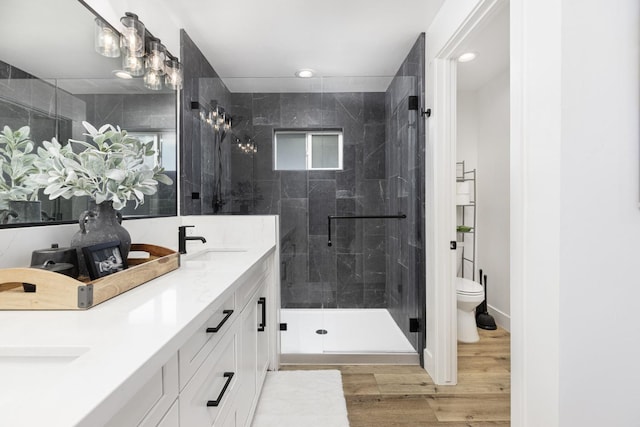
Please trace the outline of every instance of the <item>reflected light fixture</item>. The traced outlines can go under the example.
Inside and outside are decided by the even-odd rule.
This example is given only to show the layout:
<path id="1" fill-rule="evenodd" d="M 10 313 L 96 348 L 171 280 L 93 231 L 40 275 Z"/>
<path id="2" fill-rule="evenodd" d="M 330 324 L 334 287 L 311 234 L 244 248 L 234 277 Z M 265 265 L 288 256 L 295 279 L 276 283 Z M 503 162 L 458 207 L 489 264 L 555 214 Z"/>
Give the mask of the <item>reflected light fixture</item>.
<path id="1" fill-rule="evenodd" d="M 138 77 L 144 75 L 145 71 L 144 62 L 144 57 L 139 57 L 131 56 L 127 54 L 123 54 L 122 61 L 122 66 L 123 70 L 134 76 Z"/>
<path id="2" fill-rule="evenodd" d="M 120 38 L 119 33 L 112 28 L 100 18 L 95 18 L 94 45 L 95 51 L 103 56 L 113 58 L 120 56 Z"/>
<path id="3" fill-rule="evenodd" d="M 143 81 L 145 87 L 151 90 L 161 90 L 163 87 L 163 81 L 162 74 L 159 72 L 148 68 L 144 75 Z"/>
<path id="4" fill-rule="evenodd" d="M 458 62 L 464 63 L 465 62 L 469 62 L 475 59 L 477 55 L 473 52 L 467 52 L 462 54 L 457 58 Z"/>
<path id="5" fill-rule="evenodd" d="M 132 79 L 133 77 L 129 72 L 122 70 L 114 70 L 112 73 L 117 77 L 123 79 Z"/>
<path id="6" fill-rule="evenodd" d="M 170 59 L 165 61 L 165 85 L 175 90 L 179 90 L 182 86 L 183 78 L 182 66 L 177 59 Z"/>
<path id="7" fill-rule="evenodd" d="M 244 137 L 246 138 L 246 142 L 242 142 L 241 138 L 235 137 L 235 141 L 237 145 L 237 146 L 243 153 L 248 154 L 253 153 L 257 153 L 257 146 L 250 137 Z"/>
<path id="8" fill-rule="evenodd" d="M 295 72 L 296 77 L 303 78 L 309 78 L 313 77 L 315 73 L 313 70 L 309 69 L 300 69 Z"/>
<path id="9" fill-rule="evenodd" d="M 220 132 L 221 136 L 221 139 L 224 139 L 225 134 L 231 130 L 232 126 L 232 117 L 226 113 L 223 107 L 217 104 L 215 100 L 212 100 L 210 104 L 203 105 L 196 101 L 191 101 L 191 110 L 199 110 L 199 118 L 216 132 Z"/>

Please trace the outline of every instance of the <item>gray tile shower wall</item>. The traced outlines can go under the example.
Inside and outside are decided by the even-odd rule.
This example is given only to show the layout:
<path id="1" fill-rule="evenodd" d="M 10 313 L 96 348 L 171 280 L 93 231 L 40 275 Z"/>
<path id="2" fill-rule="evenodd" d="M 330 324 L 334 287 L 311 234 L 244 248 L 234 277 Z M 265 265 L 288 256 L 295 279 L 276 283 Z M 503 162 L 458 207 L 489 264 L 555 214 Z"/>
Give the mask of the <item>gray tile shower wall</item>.
<path id="1" fill-rule="evenodd" d="M 71 133 L 77 129 L 72 129 L 73 124 L 72 120 L 84 120 L 85 106 L 82 101 L 70 94 L 56 87 L 54 83 L 44 80 L 0 60 L 0 117 L 2 118 L 1 127 L 8 126 L 15 130 L 26 125 L 31 126 L 31 139 L 37 143 L 54 137 L 63 142 L 72 137 L 79 137 L 84 130 L 80 124 L 79 128 L 83 131 Z M 67 114 L 61 117 L 63 111 Z"/>
<path id="2" fill-rule="evenodd" d="M 142 96 L 135 94 L 131 95 L 115 94 L 74 95 L 86 103 L 86 120 L 95 125 L 113 124 L 129 131 L 141 131 L 150 129 L 157 130 L 171 129 L 175 128 L 175 95 L 171 93 L 162 93 L 158 94 L 146 94 Z"/>
<path id="3" fill-rule="evenodd" d="M 242 141 L 254 141 L 258 147 L 258 153 L 245 154 L 234 145 L 231 156 L 232 184 L 232 213 L 281 214 L 282 255 L 282 307 L 383 307 L 386 302 L 384 283 L 386 264 L 380 261 L 379 240 L 384 238 L 384 224 L 371 225 L 362 220 L 337 220 L 332 224 L 334 245 L 327 247 L 327 215 L 360 215 L 385 213 L 386 178 L 384 173 L 385 157 L 385 93 L 231 93 L 231 103 L 242 119 L 234 124 L 234 135 Z M 273 131 L 283 129 L 342 128 L 344 135 L 344 168 L 340 171 L 273 171 Z M 375 250 L 365 249 L 365 240 L 373 238 L 377 245 Z"/>
<path id="4" fill-rule="evenodd" d="M 193 100 L 209 107 L 221 106 L 233 116 L 234 112 L 231 106 L 231 94 L 211 65 L 185 31 L 181 29 L 181 56 L 184 72 L 184 80 L 180 110 L 181 142 L 181 191 L 183 195 L 180 202 L 181 213 L 185 215 L 199 214 L 230 213 L 233 206 L 226 202 L 231 199 L 231 144 L 226 143 L 232 136 L 227 134 L 223 139 L 222 133 L 216 132 L 199 117 L 200 110 L 190 108 Z M 196 193 L 200 198 L 195 198 Z"/>
<path id="5" fill-rule="evenodd" d="M 208 77 L 214 83 L 220 79 L 187 35 L 183 33 L 182 56 L 185 67 L 185 84 L 181 120 L 183 131 L 183 212 L 189 214 L 205 213 L 207 201 L 192 201 L 189 196 L 193 191 L 209 196 L 204 187 L 222 173 L 224 212 L 236 214 L 280 214 L 282 276 L 281 285 L 282 307 L 387 307 L 412 343 L 418 348 L 424 344 L 424 334 L 409 333 L 409 317 L 424 318 L 424 163 L 425 126 L 417 111 L 408 111 L 408 97 L 417 94 L 424 108 L 424 33 L 418 39 L 385 93 L 230 93 L 222 84 L 213 84 L 207 90 L 229 107 L 234 117 L 233 134 L 222 146 L 226 153 L 210 152 L 197 119 L 188 108 L 187 102 L 204 93 L 202 77 Z M 340 128 L 344 131 L 344 168 L 340 171 L 273 171 L 273 134 L 275 129 Z M 361 215 L 394 214 L 399 212 L 407 214 L 407 220 L 337 220 L 332 223 L 334 246 L 327 247 L 327 215 Z M 239 142 L 256 144 L 258 153 L 245 153 L 237 146 Z M 222 168 L 209 162 L 217 155 Z M 194 158 L 193 164 L 184 164 Z"/>
<path id="6" fill-rule="evenodd" d="M 386 251 L 387 257 L 386 282 L 387 308 L 412 344 L 418 349 L 424 348 L 424 323 L 419 334 L 409 332 L 409 318 L 425 319 L 425 256 L 424 235 L 425 213 L 424 209 L 425 171 L 425 127 L 419 111 L 409 111 L 408 106 L 408 97 L 418 95 L 420 102 L 420 108 L 424 108 L 424 68 L 425 35 L 421 34 L 398 71 L 385 95 L 386 117 L 386 180 L 388 188 L 386 195 L 386 204 L 391 212 L 404 212 L 407 216 L 406 220 L 388 223 L 386 233 Z"/>

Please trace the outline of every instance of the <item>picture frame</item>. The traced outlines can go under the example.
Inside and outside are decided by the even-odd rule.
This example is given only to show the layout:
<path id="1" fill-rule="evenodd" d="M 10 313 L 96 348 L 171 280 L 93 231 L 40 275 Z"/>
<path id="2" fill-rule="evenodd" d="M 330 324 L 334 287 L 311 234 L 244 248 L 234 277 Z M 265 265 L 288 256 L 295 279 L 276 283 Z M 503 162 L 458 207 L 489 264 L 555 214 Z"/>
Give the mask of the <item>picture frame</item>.
<path id="1" fill-rule="evenodd" d="M 82 248 L 86 266 L 91 280 L 93 280 L 127 269 L 127 260 L 123 257 L 120 245 L 120 241 L 113 241 L 87 246 Z"/>

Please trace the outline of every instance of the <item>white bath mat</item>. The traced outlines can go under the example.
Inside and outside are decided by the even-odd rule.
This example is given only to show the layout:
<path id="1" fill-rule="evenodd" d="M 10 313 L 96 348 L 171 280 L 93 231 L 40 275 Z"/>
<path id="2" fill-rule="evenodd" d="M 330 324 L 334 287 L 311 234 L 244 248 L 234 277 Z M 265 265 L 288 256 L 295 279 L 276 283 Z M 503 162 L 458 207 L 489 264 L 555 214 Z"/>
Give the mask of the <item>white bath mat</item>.
<path id="1" fill-rule="evenodd" d="M 318 370 L 314 371 L 290 371 L 268 372 L 251 427 L 349 427 L 340 371 L 335 370 Z"/>

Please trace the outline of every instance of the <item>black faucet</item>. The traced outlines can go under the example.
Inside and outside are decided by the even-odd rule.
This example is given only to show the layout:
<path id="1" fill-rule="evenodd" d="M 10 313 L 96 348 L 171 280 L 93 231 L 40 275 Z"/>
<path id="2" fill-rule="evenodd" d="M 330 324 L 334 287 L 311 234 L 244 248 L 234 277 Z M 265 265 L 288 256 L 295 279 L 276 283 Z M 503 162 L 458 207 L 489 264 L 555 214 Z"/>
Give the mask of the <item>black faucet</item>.
<path id="1" fill-rule="evenodd" d="M 184 225 L 179 227 L 178 237 L 179 239 L 179 254 L 186 254 L 186 240 L 200 240 L 202 243 L 206 243 L 206 239 L 201 236 L 186 236 L 186 228 L 191 227 L 195 227 L 192 225 Z"/>

